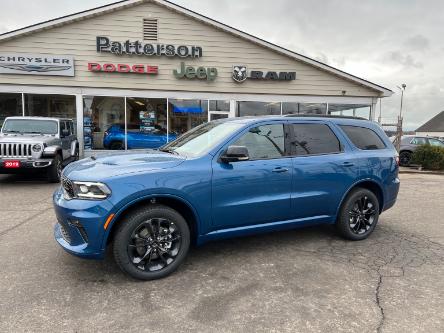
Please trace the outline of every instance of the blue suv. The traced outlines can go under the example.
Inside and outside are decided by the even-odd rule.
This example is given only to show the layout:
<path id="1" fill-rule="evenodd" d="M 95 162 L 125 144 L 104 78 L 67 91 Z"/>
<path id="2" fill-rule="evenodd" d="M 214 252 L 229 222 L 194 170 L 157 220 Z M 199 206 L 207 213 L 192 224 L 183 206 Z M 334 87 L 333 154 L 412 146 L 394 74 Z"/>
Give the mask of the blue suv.
<path id="1" fill-rule="evenodd" d="M 376 124 L 366 120 L 337 117 L 255 117 L 218 120 L 198 126 L 159 150 L 120 153 L 84 159 L 69 165 L 63 171 L 61 187 L 53 194 L 54 206 L 58 222 L 55 226 L 55 239 L 66 251 L 77 256 L 98 259 L 103 259 L 107 245 L 112 246 L 115 260 L 123 271 L 136 278 L 146 280 L 161 278 L 171 273 L 183 262 L 191 244 L 199 245 L 212 240 L 321 224 L 335 224 L 340 235 L 350 240 L 366 239 L 375 229 L 380 214 L 394 205 L 399 188 L 397 152 L 381 128 Z"/>
<path id="2" fill-rule="evenodd" d="M 153 127 L 145 128 L 136 124 L 127 124 L 127 145 L 128 149 L 158 148 L 164 145 L 169 141 L 175 140 L 177 136 L 175 133 L 169 133 L 168 138 L 167 135 L 166 130 L 159 127 Z M 122 150 L 125 146 L 125 128 L 123 124 L 114 124 L 107 129 L 104 134 L 103 145 L 105 149 L 116 150 Z"/>

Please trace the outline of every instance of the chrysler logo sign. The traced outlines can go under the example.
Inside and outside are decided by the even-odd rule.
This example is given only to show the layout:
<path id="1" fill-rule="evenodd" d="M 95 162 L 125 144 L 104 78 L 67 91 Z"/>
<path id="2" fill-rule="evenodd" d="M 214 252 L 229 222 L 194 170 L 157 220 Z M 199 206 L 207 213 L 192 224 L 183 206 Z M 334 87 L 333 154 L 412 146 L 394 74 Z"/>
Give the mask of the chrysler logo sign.
<path id="1" fill-rule="evenodd" d="M 282 81 L 290 81 L 296 79 L 296 72 L 283 72 L 269 71 L 265 72 L 263 71 L 253 70 L 248 73 L 247 66 L 243 65 L 233 65 L 233 71 L 232 76 L 233 80 L 239 83 L 243 82 L 248 79 L 255 80 L 259 80 Z"/>
<path id="2" fill-rule="evenodd" d="M 74 76 L 74 60 L 72 56 L 54 55 L 28 54 L 11 53 L 6 54 L 0 54 L 0 73 L 9 74 L 54 75 L 52 76 Z"/>

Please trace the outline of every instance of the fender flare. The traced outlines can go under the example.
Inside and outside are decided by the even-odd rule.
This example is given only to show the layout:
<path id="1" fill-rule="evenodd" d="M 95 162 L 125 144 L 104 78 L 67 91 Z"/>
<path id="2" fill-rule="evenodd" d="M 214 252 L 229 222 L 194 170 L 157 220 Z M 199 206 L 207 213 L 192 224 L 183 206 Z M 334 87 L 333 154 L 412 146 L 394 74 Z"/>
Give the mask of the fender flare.
<path id="1" fill-rule="evenodd" d="M 70 155 L 72 157 L 76 156 L 76 152 L 78 151 L 78 144 L 79 144 L 77 139 L 76 139 L 71 142 Z"/>
<path id="2" fill-rule="evenodd" d="M 335 223 L 340 210 L 345 199 L 352 189 L 358 186 L 362 183 L 366 182 L 370 182 L 375 184 L 380 190 L 382 195 L 381 202 L 382 200 L 380 210 L 382 210 L 384 205 L 384 193 L 383 188 L 376 180 L 369 178 L 365 178 L 357 181 L 353 183 L 352 184 L 344 193 L 336 210 L 334 221 L 333 223 Z"/>
<path id="3" fill-rule="evenodd" d="M 138 197 L 135 199 L 128 202 L 123 206 L 118 209 L 114 214 L 112 220 L 107 229 L 104 233 L 102 243 L 102 249 L 105 249 L 111 231 L 121 215 L 125 212 L 132 206 L 133 206 L 139 202 L 144 201 L 151 198 L 170 198 L 181 201 L 184 204 L 189 208 L 190 208 L 194 215 L 196 220 L 196 229 L 197 237 L 199 234 L 199 230 L 201 230 L 201 220 L 197 211 L 189 201 L 180 196 L 176 195 L 161 193 L 155 193 L 151 194 L 148 194 Z"/>

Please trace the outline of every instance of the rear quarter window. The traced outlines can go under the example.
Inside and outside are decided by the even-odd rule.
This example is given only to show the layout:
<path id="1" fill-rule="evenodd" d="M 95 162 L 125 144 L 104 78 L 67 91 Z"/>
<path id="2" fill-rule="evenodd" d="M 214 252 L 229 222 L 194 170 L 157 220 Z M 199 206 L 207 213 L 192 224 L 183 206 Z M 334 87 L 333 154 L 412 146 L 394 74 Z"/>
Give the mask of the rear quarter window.
<path id="1" fill-rule="evenodd" d="M 356 147 L 362 150 L 373 150 L 382 149 L 386 148 L 385 144 L 379 136 L 372 130 L 368 128 L 356 126 L 348 125 L 339 125 L 341 128 Z"/>

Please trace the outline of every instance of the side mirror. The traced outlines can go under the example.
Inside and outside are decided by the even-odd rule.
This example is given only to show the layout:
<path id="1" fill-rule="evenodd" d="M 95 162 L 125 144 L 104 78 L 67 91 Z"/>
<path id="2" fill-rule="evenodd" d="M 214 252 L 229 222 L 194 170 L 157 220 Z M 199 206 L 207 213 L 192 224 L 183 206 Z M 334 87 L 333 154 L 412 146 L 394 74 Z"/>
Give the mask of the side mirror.
<path id="1" fill-rule="evenodd" d="M 244 146 L 229 146 L 226 151 L 220 158 L 222 162 L 226 163 L 242 161 L 246 161 L 249 160 L 249 156 L 248 149 Z"/>
<path id="2" fill-rule="evenodd" d="M 61 136 L 64 137 L 69 136 L 69 130 L 67 129 L 63 129 L 61 133 Z"/>

